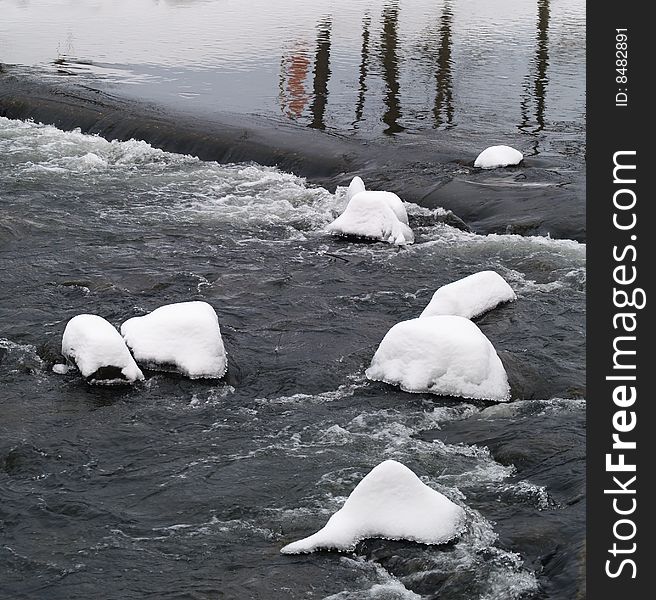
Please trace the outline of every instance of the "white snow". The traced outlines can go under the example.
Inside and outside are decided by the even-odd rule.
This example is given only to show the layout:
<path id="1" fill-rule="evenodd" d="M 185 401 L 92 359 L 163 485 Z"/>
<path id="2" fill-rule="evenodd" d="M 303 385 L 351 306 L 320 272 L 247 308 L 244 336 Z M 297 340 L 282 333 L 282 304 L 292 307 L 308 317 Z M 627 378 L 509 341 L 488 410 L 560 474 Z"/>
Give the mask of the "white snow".
<path id="1" fill-rule="evenodd" d="M 90 383 L 109 384 L 126 383 L 145 379 L 130 353 L 123 339 L 119 333 L 110 323 L 100 316 L 89 314 L 81 314 L 71 319 L 67 324 L 62 339 L 62 354 L 69 360 L 74 362 L 83 376 L 89 379 Z M 106 378 L 96 372 L 103 367 L 113 367 L 121 373 L 122 377 Z"/>
<path id="2" fill-rule="evenodd" d="M 519 164 L 523 159 L 523 154 L 517 150 L 509 146 L 503 145 L 492 146 L 487 148 L 479 154 L 474 163 L 474 167 L 486 169 L 490 169 L 509 166 Z"/>
<path id="3" fill-rule="evenodd" d="M 394 193 L 382 191 L 360 191 L 351 198 L 345 210 L 337 219 L 327 226 L 328 231 L 337 235 L 348 235 L 375 239 L 399 245 L 414 243 L 414 235 L 408 224 L 407 212 L 401 199 Z"/>
<path id="4" fill-rule="evenodd" d="M 413 471 L 397 461 L 386 460 L 374 468 L 355 488 L 339 511 L 332 515 L 325 526 L 313 535 L 285 546 L 280 551 L 286 554 L 308 553 L 320 549 L 352 550 L 357 543 L 368 538 L 402 539 L 428 544 L 442 544 L 456 537 L 463 530 L 465 522 L 464 510 L 443 495 L 424 484 Z"/>
<path id="5" fill-rule="evenodd" d="M 440 315 L 455 315 L 471 319 L 484 313 L 501 303 L 514 301 L 517 296 L 505 279 L 495 272 L 487 270 L 476 273 L 441 287 L 435 292 L 430 302 L 419 317 L 424 317 Z"/>
<path id="6" fill-rule="evenodd" d="M 431 316 L 400 322 L 391 328 L 381 342 L 366 373 L 368 379 L 398 385 L 405 391 L 419 393 L 430 393 L 476 399 L 486 399 L 500 402 L 509 400 L 510 390 L 505 370 L 492 344 L 476 325 L 468 319 L 458 316 Z"/>
<path id="7" fill-rule="evenodd" d="M 358 192 L 365 191 L 365 185 L 363 181 L 359 176 L 355 176 L 351 181 L 348 187 L 347 192 L 346 198 L 348 203 Z"/>
<path id="8" fill-rule="evenodd" d="M 63 364 L 59 363 L 61 364 L 57 364 L 53 365 L 52 370 L 54 373 L 63 375 L 67 373 L 73 368 L 69 365 Z"/>
<path id="9" fill-rule="evenodd" d="M 148 368 L 164 370 L 175 370 L 191 378 L 221 378 L 227 370 L 227 359 L 216 313 L 208 303 L 200 301 L 192 301 L 165 305 L 144 316 L 131 318 L 121 325 L 121 332 L 137 361 Z"/>

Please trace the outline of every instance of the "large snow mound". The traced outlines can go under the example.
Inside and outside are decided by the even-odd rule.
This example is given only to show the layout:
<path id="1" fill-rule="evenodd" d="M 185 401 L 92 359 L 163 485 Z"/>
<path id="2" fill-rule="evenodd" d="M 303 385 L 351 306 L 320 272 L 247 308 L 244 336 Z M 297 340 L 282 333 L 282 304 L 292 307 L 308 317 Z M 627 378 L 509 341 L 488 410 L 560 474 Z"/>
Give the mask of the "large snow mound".
<path id="1" fill-rule="evenodd" d="M 414 243 L 414 235 L 408 224 L 407 212 L 401 199 L 395 193 L 380 191 L 360 191 L 351 198 L 345 210 L 337 219 L 327 226 L 327 230 L 335 235 L 355 236 L 379 240 L 399 245 Z"/>
<path id="2" fill-rule="evenodd" d="M 454 315 L 472 319 L 482 314 L 504 302 L 510 302 L 516 300 L 516 294 L 502 276 L 495 272 L 487 270 L 476 273 L 441 287 L 434 294 L 430 302 L 419 317 L 424 317 L 440 315 Z"/>
<path id="3" fill-rule="evenodd" d="M 352 550 L 358 542 L 368 538 L 402 539 L 428 544 L 442 544 L 454 538 L 462 532 L 465 524 L 465 514 L 463 509 L 438 492 L 425 485 L 414 472 L 399 462 L 388 459 L 377 466 L 357 485 L 340 510 L 333 514 L 324 527 L 313 535 L 285 546 L 280 552 L 287 554 L 307 553 L 320 549 Z"/>
<path id="4" fill-rule="evenodd" d="M 61 353 L 70 361 L 74 362 L 82 375 L 91 383 L 106 384 L 131 383 L 145 378 L 135 362 L 119 332 L 107 321 L 100 316 L 89 314 L 82 314 L 72 318 L 67 324 L 62 339 Z"/>
<path id="5" fill-rule="evenodd" d="M 159 308 L 144 316 L 131 318 L 121 325 L 121 332 L 137 361 L 148 368 L 168 371 L 175 370 L 191 378 L 221 378 L 227 370 L 227 359 L 216 313 L 208 303 L 200 301 L 193 301 L 166 305 Z"/>
<path id="6" fill-rule="evenodd" d="M 430 393 L 476 399 L 486 399 L 500 402 L 509 400 L 510 390 L 505 370 L 492 344 L 476 325 L 468 319 L 458 316 L 431 316 L 400 322 L 391 328 L 381 342 L 366 373 L 368 379 L 398 385 L 405 391 L 419 393 Z"/>
<path id="7" fill-rule="evenodd" d="M 503 145 L 498 145 L 489 147 L 482 151 L 476 159 L 474 163 L 474 167 L 489 169 L 510 166 L 519 164 L 523 159 L 523 154 L 519 151 L 509 146 Z"/>

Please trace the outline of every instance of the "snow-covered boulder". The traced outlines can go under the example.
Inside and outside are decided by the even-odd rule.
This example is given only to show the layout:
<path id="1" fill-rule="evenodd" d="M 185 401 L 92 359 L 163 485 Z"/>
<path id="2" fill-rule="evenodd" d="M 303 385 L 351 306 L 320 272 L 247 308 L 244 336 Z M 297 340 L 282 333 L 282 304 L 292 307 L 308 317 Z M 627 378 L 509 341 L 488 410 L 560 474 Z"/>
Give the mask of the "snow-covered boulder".
<path id="1" fill-rule="evenodd" d="M 398 385 L 405 391 L 417 393 L 430 393 L 476 399 L 484 399 L 502 402 L 510 399 L 510 391 L 506 372 L 492 344 L 476 325 L 468 319 L 458 316 L 432 316 L 403 321 L 393 326 L 384 337 L 378 348 L 366 373 L 367 379 Z"/>
<path id="2" fill-rule="evenodd" d="M 386 460 L 378 465 L 357 485 L 340 510 L 333 514 L 324 527 L 313 535 L 285 546 L 280 552 L 287 554 L 307 553 L 320 549 L 352 550 L 358 542 L 370 538 L 383 538 L 397 540 L 408 540 L 428 544 L 442 544 L 458 536 L 465 527 L 465 513 L 463 509 L 438 492 L 425 485 L 409 468 L 394 460 Z"/>
<path id="3" fill-rule="evenodd" d="M 134 382 L 145 378 L 135 362 L 119 332 L 110 323 L 100 316 L 89 314 L 82 314 L 73 318 L 68 322 L 63 335 L 61 351 L 63 356 L 69 361 L 74 362 L 82 375 L 89 383 L 109 385 Z"/>
<path id="4" fill-rule="evenodd" d="M 227 369 L 227 359 L 216 313 L 208 303 L 200 301 L 193 301 L 166 305 L 159 308 L 144 316 L 131 318 L 122 324 L 121 331 L 137 362 L 150 369 L 169 371 L 176 371 L 191 378 L 222 378 Z"/>
<path id="5" fill-rule="evenodd" d="M 348 203 L 356 194 L 360 192 L 365 191 L 365 185 L 363 181 L 359 176 L 355 176 L 351 181 L 348 187 L 346 197 Z"/>
<path id="6" fill-rule="evenodd" d="M 414 243 L 414 235 L 408 224 L 407 212 L 400 198 L 395 193 L 380 191 L 361 191 L 352 197 L 343 213 L 334 221 L 327 226 L 327 230 L 335 235 L 354 236 L 379 240 L 400 245 Z"/>
<path id="7" fill-rule="evenodd" d="M 419 317 L 424 317 L 440 315 L 454 315 L 472 319 L 490 310 L 503 302 L 510 302 L 516 300 L 516 294 L 505 280 L 497 272 L 488 270 L 476 273 L 441 287 L 435 292 L 430 302 Z"/>
<path id="8" fill-rule="evenodd" d="M 523 159 L 523 154 L 519 151 L 509 146 L 504 145 L 490 146 L 479 154 L 474 163 L 474 167 L 485 169 L 490 169 L 515 165 L 519 164 Z"/>

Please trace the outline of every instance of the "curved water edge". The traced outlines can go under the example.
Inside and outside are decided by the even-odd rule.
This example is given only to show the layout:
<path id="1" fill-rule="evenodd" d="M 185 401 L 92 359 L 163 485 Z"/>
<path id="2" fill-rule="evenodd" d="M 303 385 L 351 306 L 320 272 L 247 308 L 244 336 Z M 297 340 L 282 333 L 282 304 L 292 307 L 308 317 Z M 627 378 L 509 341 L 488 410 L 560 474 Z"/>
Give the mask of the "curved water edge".
<path id="1" fill-rule="evenodd" d="M 405 203 L 418 242 L 402 251 L 385 244 L 360 244 L 331 237 L 324 228 L 345 206 L 346 188 L 332 192 L 272 167 L 209 162 L 156 149 L 142 141 L 121 142 L 0 117 L 0 196 L 3 208 L 0 265 L 6 276 L 0 295 L 0 377 L 3 383 L 0 429 L 0 512 L 6 540 L 0 550 L 7 593 L 72 597 L 76 591 L 108 584 L 116 595 L 130 597 L 149 589 L 177 591 L 205 596 L 216 588 L 233 597 L 289 598 L 313 589 L 317 597 L 409 598 L 438 593 L 452 600 L 479 598 L 572 598 L 580 594 L 584 531 L 585 245 L 571 240 L 461 231 L 444 222 L 446 211 Z M 406 394 L 385 384 L 366 382 L 363 373 L 384 334 L 394 323 L 419 316 L 437 287 L 483 268 L 497 270 L 519 296 L 475 321 L 494 344 L 507 371 L 514 401 L 500 408 L 485 402 Z M 216 308 L 229 352 L 228 375 L 220 385 L 153 373 L 133 390 L 89 390 L 76 373 L 53 374 L 66 320 L 84 311 L 102 315 L 115 325 L 169 302 L 202 299 Z M 405 462 L 432 487 L 467 509 L 467 531 L 446 548 L 375 540 L 361 543 L 353 555 L 318 554 L 310 559 L 278 556 L 281 546 L 320 528 L 366 472 L 386 457 Z M 25 519 L 39 519 L 40 530 L 25 533 Z"/>
<path id="2" fill-rule="evenodd" d="M 365 140 L 301 126 L 272 116 L 184 112 L 145 101 L 123 97 L 100 80 L 81 83 L 50 77 L 33 69 L 11 66 L 0 72 L 0 115 L 16 119 L 32 119 L 68 130 L 76 128 L 114 140 L 140 139 L 167 151 L 224 163 L 252 161 L 293 173 L 332 191 L 339 185 L 346 185 L 355 174 L 364 178 L 368 188 L 393 191 L 405 200 L 430 208 L 440 206 L 451 210 L 478 233 L 548 234 L 553 237 L 585 240 L 585 197 L 584 172 L 568 163 L 567 157 L 554 154 L 525 159 L 523 165 L 500 172 L 480 172 L 471 166 L 481 148 L 455 151 L 434 135 L 418 135 L 382 140 Z"/>

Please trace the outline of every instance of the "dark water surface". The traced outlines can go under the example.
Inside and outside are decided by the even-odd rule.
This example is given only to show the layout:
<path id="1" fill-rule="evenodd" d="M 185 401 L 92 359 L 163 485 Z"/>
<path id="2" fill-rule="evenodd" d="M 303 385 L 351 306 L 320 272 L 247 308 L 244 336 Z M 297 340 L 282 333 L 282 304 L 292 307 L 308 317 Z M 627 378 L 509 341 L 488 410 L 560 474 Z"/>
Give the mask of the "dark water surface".
<path id="1" fill-rule="evenodd" d="M 477 232 L 537 234 L 585 241 L 585 6 L 580 0 L 416 1 L 391 0 L 308 3 L 291 0 L 158 2 L 149 0 L 71 3 L 35 0 L 28 2 L 4 1 L 0 33 L 0 93 L 0 115 L 12 118 L 32 118 L 67 129 L 75 127 L 113 139 L 141 138 L 160 148 L 222 162 L 249 161 L 278 166 L 332 190 L 359 173 L 373 188 L 387 189 L 423 206 L 451 208 Z M 504 143 L 518 148 L 526 155 L 525 170 L 502 173 L 473 173 L 463 169 L 487 146 Z"/>
<path id="2" fill-rule="evenodd" d="M 0 116 L 0 599 L 181 598 L 526 600 L 584 598 L 585 336 L 585 245 L 571 239 L 585 240 L 584 3 L 577 0 L 423 1 L 238 2 L 234 0 L 74 2 L 0 0 L 0 63 L 8 65 L 0 75 L 0 112 L 101 133 L 113 140 Z M 495 269 L 510 282 L 519 299 L 476 320 L 498 351 L 509 375 L 513 400 L 504 406 L 406 392 L 366 380 L 363 373 L 384 333 L 396 322 L 418 316 L 437 287 L 482 269 Z M 228 375 L 220 382 L 196 381 L 155 373 L 131 389 L 90 388 L 74 373 L 55 375 L 65 322 L 78 313 L 99 313 L 115 325 L 169 302 L 206 300 L 217 310 L 229 359 Z M 467 531 L 445 548 L 371 539 L 349 554 L 279 555 L 282 545 L 318 530 L 371 468 L 388 457 L 400 461 L 467 511 Z M 405 200 L 417 243 L 406 248 L 346 242 L 326 235 L 323 228 L 344 208 L 344 183 L 359 172 L 371 188 L 397 190 Z M 510 143 L 528 156 L 520 168 L 480 173 L 470 167 L 477 152 L 494 143 Z M 200 149 L 208 161 L 152 147 Z M 440 206 L 452 207 L 474 232 L 452 227 L 459 221 Z M 135 125 L 145 114 L 156 114 L 147 127 Z M 151 142 L 128 140 L 138 131 Z"/>
<path id="3" fill-rule="evenodd" d="M 128 0 L 64 3 L 51 0 L 3 1 L 3 19 L 0 28 L 0 61 L 7 63 L 40 66 L 63 76 L 98 76 L 141 97 L 208 110 L 280 114 L 310 127 L 369 135 L 440 130 L 454 142 L 460 136 L 481 135 L 491 140 L 515 138 L 528 154 L 553 151 L 580 155 L 584 141 L 585 89 L 585 4 L 579 0 L 504 0 L 496 2 L 481 0 L 332 0 L 316 3 L 287 0 L 196 0 L 182 1 Z"/>
<path id="4" fill-rule="evenodd" d="M 1 273 L 0 306 L 0 505 L 2 593 L 6 598 L 418 598 L 574 598 L 581 584 L 583 521 L 584 316 L 585 246 L 575 242 L 505 235 L 476 236 L 440 223 L 444 212 L 408 205 L 418 243 L 404 250 L 381 244 L 354 244 L 329 237 L 321 230 L 343 207 L 343 188 L 334 195 L 274 169 L 248 165 L 220 165 L 156 150 L 141 142 L 107 142 L 101 138 L 0 118 Z M 398 321 L 419 315 L 436 287 L 479 269 L 497 269 L 518 292 L 518 301 L 486 314 L 478 323 L 497 348 L 508 371 L 515 401 L 506 407 L 409 393 L 364 380 L 363 373 L 385 331 Z M 115 324 L 168 302 L 203 298 L 217 309 L 229 357 L 228 378 L 218 384 L 155 374 L 131 390 L 88 388 L 76 374 L 54 375 L 63 329 L 68 318 L 83 312 L 99 313 Z M 369 542 L 352 555 L 323 554 L 295 557 L 278 555 L 281 545 L 319 529 L 365 473 L 384 458 L 399 459 L 468 511 L 468 531 L 448 548 Z"/>

